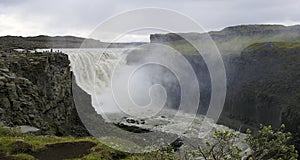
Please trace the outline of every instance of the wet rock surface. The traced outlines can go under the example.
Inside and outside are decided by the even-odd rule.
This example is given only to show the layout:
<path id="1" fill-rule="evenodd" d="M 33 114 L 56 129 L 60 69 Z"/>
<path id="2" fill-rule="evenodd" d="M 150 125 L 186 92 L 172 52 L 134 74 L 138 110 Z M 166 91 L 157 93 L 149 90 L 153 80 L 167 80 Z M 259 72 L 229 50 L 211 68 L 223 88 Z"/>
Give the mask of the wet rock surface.
<path id="1" fill-rule="evenodd" d="M 114 123 L 116 126 L 124 130 L 135 133 L 145 133 L 152 132 L 148 129 L 146 129 L 136 126 L 132 125 L 131 127 L 131 125 L 127 125 L 123 123 Z"/>

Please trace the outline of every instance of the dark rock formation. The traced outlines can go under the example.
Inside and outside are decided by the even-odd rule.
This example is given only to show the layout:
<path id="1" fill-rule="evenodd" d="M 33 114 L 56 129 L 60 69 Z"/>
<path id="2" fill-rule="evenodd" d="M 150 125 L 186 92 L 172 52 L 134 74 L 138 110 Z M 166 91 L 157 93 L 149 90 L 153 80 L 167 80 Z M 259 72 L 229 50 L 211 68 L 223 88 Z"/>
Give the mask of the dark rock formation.
<path id="1" fill-rule="evenodd" d="M 77 114 L 72 95 L 72 76 L 69 65 L 69 61 L 67 55 L 59 53 L 9 53 L 1 52 L 0 75 L 0 119 L 3 124 L 8 126 L 25 125 L 33 126 L 41 129 L 42 133 L 45 134 L 66 135 L 68 134 L 81 136 L 82 135 L 87 135 L 87 131 L 82 124 Z"/>
<path id="2" fill-rule="evenodd" d="M 179 151 L 180 147 L 184 144 L 183 141 L 183 139 L 181 138 L 177 138 L 175 141 L 170 144 L 170 145 L 172 148 L 172 150 L 173 148 L 175 152 Z"/>
<path id="3" fill-rule="evenodd" d="M 124 130 L 135 133 L 147 133 L 152 132 L 148 129 L 142 128 L 137 126 L 131 125 L 127 125 L 123 123 L 115 123 L 116 126 Z"/>
<path id="4" fill-rule="evenodd" d="M 270 125 L 277 127 L 282 123 L 286 124 L 289 131 L 298 134 L 300 133 L 299 120 L 299 108 L 300 110 L 299 91 L 300 86 L 299 79 L 300 49 L 299 45 L 300 35 L 300 26 L 264 25 L 242 25 L 238 26 L 228 27 L 220 31 L 209 32 L 210 36 L 215 42 L 221 52 L 225 64 L 227 79 L 227 96 L 224 111 L 219 122 L 232 127 L 243 131 L 247 128 L 258 128 L 259 124 Z M 182 40 L 181 34 L 170 33 L 168 34 L 154 34 L 150 36 L 152 42 L 164 43 L 172 46 L 178 45 L 186 47 L 182 53 L 185 54 L 185 51 L 193 51 L 187 43 L 187 41 Z M 189 60 L 195 70 L 197 74 L 206 72 L 200 58 L 195 55 Z M 190 38 L 200 42 L 202 34 L 198 33 L 181 33 Z M 202 79 L 202 88 L 209 87 L 210 83 L 206 79 Z M 209 96 L 200 101 L 208 102 Z M 202 90 L 202 95 L 211 90 Z M 188 60 L 190 55 L 185 55 Z M 269 42 L 270 40 L 275 42 Z"/>
<path id="5" fill-rule="evenodd" d="M 277 129 L 281 124 L 285 124 L 288 131 L 292 132 L 294 136 L 294 143 L 299 150 L 300 148 L 300 101 L 299 97 L 300 93 L 300 45 L 299 41 L 300 30 L 299 26 L 292 26 L 288 27 L 267 25 L 268 26 L 255 25 L 249 26 L 241 26 L 229 27 L 221 31 L 210 33 L 221 51 L 225 51 L 232 54 L 222 55 L 225 64 L 227 79 L 227 93 L 225 105 L 221 116 L 218 123 L 228 126 L 237 130 L 244 131 L 249 128 L 255 131 L 260 127 L 260 124 L 267 125 L 271 125 Z M 151 39 L 155 42 L 168 42 L 177 44 L 180 38 L 174 34 L 169 34 L 165 35 L 152 35 Z M 196 54 L 194 57 L 189 60 L 197 74 L 205 72 L 204 67 Z M 201 97 L 205 98 L 200 101 L 209 102 L 209 96 L 203 97 L 204 93 L 211 90 L 202 90 Z M 209 87 L 210 83 L 206 80 L 202 80 L 202 88 Z M 197 40 L 197 35 L 193 33 L 186 33 L 195 38 Z M 272 39 L 275 42 L 264 42 L 268 39 Z M 187 59 L 190 55 L 184 55 Z M 261 37 L 259 40 L 255 36 Z M 256 43 L 262 41 L 263 43 Z M 251 45 L 247 47 L 244 45 Z"/>
<path id="6" fill-rule="evenodd" d="M 297 137 L 299 137 L 300 129 L 300 101 L 299 97 L 300 93 L 300 43 L 268 42 L 270 43 L 264 43 L 254 44 L 248 47 L 242 52 L 241 56 L 236 59 L 234 65 L 236 69 L 236 73 L 231 84 L 228 86 L 227 97 L 223 113 L 219 121 L 221 123 L 234 128 L 244 131 L 248 128 L 258 128 L 259 124 L 268 125 L 278 128 L 281 124 L 285 124 L 288 131 L 292 132 Z"/>

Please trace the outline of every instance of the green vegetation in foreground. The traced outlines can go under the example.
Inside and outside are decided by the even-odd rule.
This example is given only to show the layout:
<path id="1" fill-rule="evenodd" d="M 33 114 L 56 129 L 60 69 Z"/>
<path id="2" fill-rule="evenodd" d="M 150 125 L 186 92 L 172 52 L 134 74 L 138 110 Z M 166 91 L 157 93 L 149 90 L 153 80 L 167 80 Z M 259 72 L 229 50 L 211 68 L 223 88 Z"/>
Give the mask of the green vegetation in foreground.
<path id="1" fill-rule="evenodd" d="M 241 159 L 243 156 L 253 160 L 269 159 L 296 160 L 298 156 L 298 154 L 293 145 L 290 145 L 290 141 L 292 137 L 291 133 L 284 132 L 285 128 L 283 124 L 280 129 L 276 131 L 272 130 L 271 126 L 265 126 L 253 137 L 249 131 L 245 139 L 245 141 L 251 149 L 250 153 L 244 152 L 243 154 L 241 149 L 233 143 L 238 137 L 238 135 L 225 130 L 216 130 L 212 142 L 206 142 L 206 146 L 202 147 L 199 146 L 198 149 L 186 151 L 182 157 L 176 154 L 172 148 L 167 147 L 155 152 L 140 154 L 130 154 L 114 150 L 100 143 L 97 139 L 90 137 L 79 138 L 71 137 L 41 136 L 36 136 L 28 134 L 23 134 L 15 130 L 11 130 L 1 127 L 0 128 L 0 156 L 12 159 L 31 160 L 36 159 L 30 155 L 31 153 L 41 151 L 46 148 L 46 145 L 63 143 L 67 142 L 71 143 L 82 142 L 86 142 L 86 141 L 95 143 L 95 146 L 91 148 L 86 156 L 76 159 L 77 160 L 81 159 L 88 160 L 115 159 L 138 160 L 155 160 L 159 159 L 164 160 L 184 159 L 188 160 L 192 159 L 201 158 L 208 160 Z"/>
<path id="2" fill-rule="evenodd" d="M 195 157 L 202 157 L 206 160 L 221 160 L 242 159 L 242 156 L 250 160 L 297 160 L 298 154 L 294 146 L 289 144 L 292 138 L 291 133 L 284 132 L 286 126 L 282 125 L 280 129 L 276 131 L 272 130 L 271 126 L 265 126 L 253 137 L 248 129 L 248 133 L 244 141 L 250 146 L 251 151 L 243 153 L 241 149 L 233 143 L 236 139 L 239 136 L 226 130 L 223 131 L 217 130 L 213 136 L 215 142 L 211 143 L 206 141 L 206 147 L 198 147 L 198 150 L 190 152 L 187 156 L 189 157 L 185 159 L 192 159 Z"/>
<path id="3" fill-rule="evenodd" d="M 65 137 L 49 136 L 37 136 L 29 134 L 25 134 L 21 133 L 16 129 L 12 130 L 6 128 L 0 127 L 0 160 L 2 155 L 14 159 L 21 159 L 27 160 L 36 159 L 30 154 L 32 153 L 41 151 L 46 148 L 46 145 L 53 144 L 63 143 L 68 142 L 74 143 L 79 142 L 86 142 L 86 141 L 95 143 L 96 145 L 90 149 L 90 154 L 84 157 L 83 159 L 114 159 L 120 157 L 125 157 L 129 154 L 118 151 L 114 150 L 100 143 L 97 139 L 92 137 L 88 137 L 78 138 L 70 136 Z"/>

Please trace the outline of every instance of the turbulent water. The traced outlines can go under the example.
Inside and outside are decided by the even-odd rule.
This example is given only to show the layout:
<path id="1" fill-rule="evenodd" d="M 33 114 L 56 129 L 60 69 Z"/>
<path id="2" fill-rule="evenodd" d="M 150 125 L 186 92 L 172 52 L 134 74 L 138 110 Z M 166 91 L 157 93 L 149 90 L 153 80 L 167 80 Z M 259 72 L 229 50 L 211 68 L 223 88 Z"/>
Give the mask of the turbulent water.
<path id="1" fill-rule="evenodd" d="M 126 107 L 120 108 L 116 101 L 117 101 L 113 95 L 111 87 L 112 73 L 118 74 L 116 88 L 127 85 L 127 80 L 119 75 L 126 74 L 130 74 L 126 71 L 132 66 L 126 64 L 126 56 L 129 49 L 117 49 L 58 49 L 67 54 L 71 63 L 71 68 L 76 79 L 76 83 L 86 92 L 92 96 L 92 104 L 96 111 L 108 122 L 117 123 L 121 123 L 128 126 L 134 126 L 152 131 L 156 131 L 161 132 L 175 134 L 185 138 L 188 143 L 195 143 L 194 139 L 202 139 L 209 140 L 215 129 L 223 129 L 230 130 L 229 128 L 225 126 L 215 124 L 214 121 L 202 115 L 196 115 L 171 109 L 151 107 L 147 109 Z M 149 75 L 145 75 L 140 73 L 133 82 L 134 82 L 134 86 L 133 99 L 141 104 L 145 103 L 149 103 L 149 93 L 144 91 L 148 91 L 152 84 L 147 82 Z M 128 94 L 128 91 L 123 91 L 120 89 L 121 94 Z M 119 102 L 127 103 L 126 99 Z M 240 133 L 233 130 L 230 131 L 240 134 Z M 242 133 L 240 137 L 245 137 Z M 137 117 L 133 115 L 140 115 Z M 241 146 L 246 147 L 241 144 Z"/>

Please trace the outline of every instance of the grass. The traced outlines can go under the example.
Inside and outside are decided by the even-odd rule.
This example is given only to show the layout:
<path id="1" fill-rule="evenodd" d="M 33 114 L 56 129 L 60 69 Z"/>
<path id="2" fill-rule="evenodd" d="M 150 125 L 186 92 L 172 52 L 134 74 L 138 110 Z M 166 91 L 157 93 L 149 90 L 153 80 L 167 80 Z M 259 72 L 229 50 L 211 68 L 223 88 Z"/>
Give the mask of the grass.
<path id="1" fill-rule="evenodd" d="M 111 157 L 118 157 L 116 156 L 126 157 L 127 154 L 110 148 L 103 144 L 94 137 L 88 137 L 78 138 L 70 136 L 63 137 L 51 136 L 37 136 L 29 134 L 25 134 L 21 133 L 16 129 L 11 130 L 0 126 L 0 153 L 4 154 L 5 156 L 12 157 L 19 159 L 24 159 L 28 160 L 35 159 L 28 153 L 35 152 L 40 150 L 45 149 L 46 145 L 51 144 L 61 143 L 68 142 L 73 142 L 88 141 L 93 142 L 97 145 L 91 149 L 91 154 L 87 155 L 84 159 L 99 159 L 99 157 L 103 159 L 111 159 Z M 30 150 L 30 152 L 27 151 Z"/>
<path id="2" fill-rule="evenodd" d="M 114 145 L 111 143 L 119 144 L 119 147 L 128 147 L 130 152 L 130 147 L 132 150 L 140 147 L 132 142 L 130 143 L 121 139 L 116 138 L 112 137 L 103 137 L 99 140 L 93 137 L 77 137 L 67 136 L 63 137 L 51 136 L 36 136 L 31 134 L 27 134 L 21 133 L 16 129 L 10 129 L 0 126 L 0 158 L 2 154 L 3 155 L 10 158 L 19 160 L 31 160 L 36 159 L 30 153 L 42 151 L 50 144 L 67 143 L 67 142 L 72 143 L 87 141 L 97 144 L 89 150 L 90 153 L 81 158 L 76 158 L 72 160 L 102 160 L 117 159 L 136 160 L 157 159 L 158 154 L 162 157 L 160 158 L 166 157 L 175 156 L 166 152 L 157 151 L 150 153 L 137 154 L 124 152 L 111 148 L 104 144 Z M 164 153 L 164 155 L 160 154 Z"/>
<path id="3" fill-rule="evenodd" d="M 32 156 L 27 154 L 22 153 L 20 154 L 16 154 L 12 156 L 14 159 L 27 160 L 34 160 L 36 159 Z"/>

